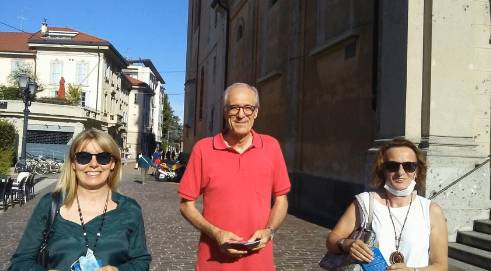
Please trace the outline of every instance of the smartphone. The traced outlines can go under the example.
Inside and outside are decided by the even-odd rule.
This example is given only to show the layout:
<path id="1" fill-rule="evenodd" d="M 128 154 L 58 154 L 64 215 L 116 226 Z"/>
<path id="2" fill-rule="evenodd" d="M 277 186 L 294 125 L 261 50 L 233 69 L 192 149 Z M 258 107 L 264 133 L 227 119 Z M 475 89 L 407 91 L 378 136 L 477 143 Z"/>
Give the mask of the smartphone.
<path id="1" fill-rule="evenodd" d="M 371 262 L 367 263 L 362 263 L 361 265 L 363 270 L 366 271 L 380 271 L 385 270 L 389 266 L 388 265 L 385 259 L 378 248 L 377 247 L 373 247 L 371 248 L 374 254 L 374 258 Z"/>
<path id="2" fill-rule="evenodd" d="M 241 250 L 251 250 L 256 247 L 260 244 L 260 240 L 258 239 L 253 241 L 247 242 L 231 242 L 227 243 L 227 245 L 234 249 Z"/>

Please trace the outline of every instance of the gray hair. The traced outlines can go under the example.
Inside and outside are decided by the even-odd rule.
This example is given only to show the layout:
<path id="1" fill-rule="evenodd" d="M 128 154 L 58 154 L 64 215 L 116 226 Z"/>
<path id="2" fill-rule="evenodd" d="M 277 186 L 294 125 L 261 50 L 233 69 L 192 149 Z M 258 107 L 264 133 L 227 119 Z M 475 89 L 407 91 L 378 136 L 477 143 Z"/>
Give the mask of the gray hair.
<path id="1" fill-rule="evenodd" d="M 255 106 L 258 107 L 259 107 L 259 96 L 258 91 L 255 87 L 245 83 L 234 83 L 226 88 L 223 95 L 223 105 L 226 106 L 227 106 L 228 97 L 231 90 L 238 87 L 244 87 L 249 89 L 254 92 L 256 100 L 256 102 Z"/>

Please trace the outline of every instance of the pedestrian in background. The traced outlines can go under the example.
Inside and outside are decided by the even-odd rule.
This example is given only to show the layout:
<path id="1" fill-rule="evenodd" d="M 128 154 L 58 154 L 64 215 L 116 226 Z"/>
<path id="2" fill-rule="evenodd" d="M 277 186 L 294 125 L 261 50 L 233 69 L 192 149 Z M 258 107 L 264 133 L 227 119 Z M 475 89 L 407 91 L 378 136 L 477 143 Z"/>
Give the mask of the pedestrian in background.
<path id="1" fill-rule="evenodd" d="M 96 129 L 89 129 L 79 134 L 73 141 L 65 160 L 62 173 L 54 191 L 61 199 L 61 205 L 57 211 L 52 226 L 52 230 L 48 234 L 48 246 L 49 256 L 47 264 L 47 268 L 51 270 L 78 270 L 88 264 L 94 266 L 101 267 L 100 271 L 148 270 L 151 258 L 146 245 L 144 225 L 141 208 L 135 200 L 116 192 L 121 175 L 121 158 L 117 144 L 108 134 Z M 36 270 L 47 270 L 36 262 L 36 260 L 50 213 L 52 193 L 48 193 L 41 199 L 35 208 L 16 251 L 12 258 L 9 270 L 13 271 Z"/>
<path id="2" fill-rule="evenodd" d="M 141 183 L 143 184 L 147 181 L 147 177 L 149 169 L 152 167 L 152 164 L 149 158 L 142 154 L 138 160 L 138 168 L 140 169 Z"/>
<path id="3" fill-rule="evenodd" d="M 374 199 L 372 227 L 376 235 L 380 251 L 387 262 L 390 266 L 388 270 L 441 270 L 448 270 L 448 233 L 444 215 L 441 208 L 438 204 L 418 195 L 417 191 L 425 187 L 427 167 L 423 155 L 416 145 L 407 139 L 396 138 L 379 148 L 376 156 L 372 181 L 372 185 L 375 190 L 373 194 Z M 370 262 L 373 258 L 373 254 L 370 248 L 361 240 L 347 239 L 357 227 L 367 222 L 367 217 L 356 213 L 356 204 L 362 204 L 367 211 L 369 207 L 369 193 L 365 192 L 359 195 L 363 202 L 353 202 L 348 208 L 328 236 L 326 244 L 329 251 L 349 254 L 354 260 L 362 262 Z"/>
<path id="4" fill-rule="evenodd" d="M 196 270 L 206 271 L 237 270 L 275 270 L 272 241 L 275 231 L 279 228 L 287 213 L 288 204 L 286 195 L 290 189 L 290 183 L 284 159 L 278 141 L 270 136 L 257 133 L 251 129 L 258 114 L 259 104 L 258 92 L 255 88 L 243 83 L 237 83 L 228 87 L 224 93 L 224 117 L 228 125 L 227 129 L 217 135 L 200 140 L 195 144 L 185 172 L 178 189 L 181 200 L 180 209 L 183 216 L 202 233 L 199 242 Z M 196 207 L 196 201 L 201 194 L 203 198 L 203 214 Z M 238 243 L 249 241 L 258 241 L 247 245 Z M 271 208 L 272 198 L 274 202 Z"/>

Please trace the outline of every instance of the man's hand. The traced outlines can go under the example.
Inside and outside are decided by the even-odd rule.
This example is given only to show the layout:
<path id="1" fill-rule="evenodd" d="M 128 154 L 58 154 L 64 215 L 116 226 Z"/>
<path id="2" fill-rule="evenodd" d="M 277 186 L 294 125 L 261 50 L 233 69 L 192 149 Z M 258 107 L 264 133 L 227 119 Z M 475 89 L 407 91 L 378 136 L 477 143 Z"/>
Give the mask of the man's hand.
<path id="1" fill-rule="evenodd" d="M 221 251 L 226 254 L 233 257 L 242 257 L 242 256 L 247 254 L 248 250 L 239 250 L 232 248 L 231 249 L 230 243 L 242 241 L 244 239 L 231 232 L 219 229 L 214 233 L 214 237 L 219 246 Z"/>
<path id="2" fill-rule="evenodd" d="M 258 230 L 252 235 L 248 241 L 254 241 L 258 239 L 260 240 L 260 244 L 256 247 L 251 250 L 253 251 L 257 251 L 265 247 L 269 240 L 270 241 L 271 240 L 271 236 L 272 234 L 271 229 L 267 228 L 269 229 L 262 229 Z"/>

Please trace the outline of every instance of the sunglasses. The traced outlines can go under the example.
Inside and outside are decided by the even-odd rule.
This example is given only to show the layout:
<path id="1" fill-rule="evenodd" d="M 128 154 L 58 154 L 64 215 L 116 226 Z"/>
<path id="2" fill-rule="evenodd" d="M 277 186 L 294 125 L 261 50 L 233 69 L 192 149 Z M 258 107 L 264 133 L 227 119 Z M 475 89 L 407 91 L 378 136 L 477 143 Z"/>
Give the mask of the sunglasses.
<path id="1" fill-rule="evenodd" d="M 97 157 L 96 158 L 97 163 L 101 165 L 106 165 L 110 163 L 112 159 L 112 154 L 108 152 L 103 152 L 95 154 L 92 154 L 88 152 L 78 152 L 76 153 L 75 154 L 75 159 L 78 164 L 83 165 L 89 164 L 91 161 L 93 156 Z"/>
<path id="2" fill-rule="evenodd" d="M 401 162 L 403 163 L 392 161 L 386 161 L 388 162 L 384 162 L 384 167 L 387 171 L 391 172 L 395 172 L 399 171 L 400 167 L 401 164 L 405 172 L 410 173 L 412 173 L 416 171 L 417 167 L 417 162 Z"/>

